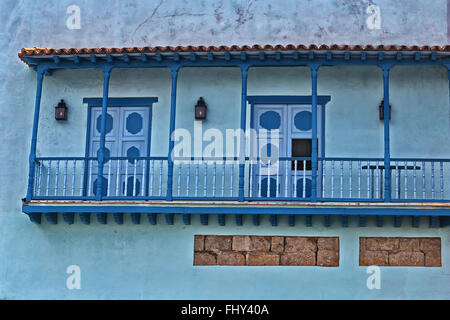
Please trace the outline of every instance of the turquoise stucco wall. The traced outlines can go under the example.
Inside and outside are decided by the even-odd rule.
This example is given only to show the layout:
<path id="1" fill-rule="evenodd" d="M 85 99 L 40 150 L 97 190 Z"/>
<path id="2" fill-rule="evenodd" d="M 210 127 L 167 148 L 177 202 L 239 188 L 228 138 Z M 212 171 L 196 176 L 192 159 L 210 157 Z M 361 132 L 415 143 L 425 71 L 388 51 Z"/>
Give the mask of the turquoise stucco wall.
<path id="1" fill-rule="evenodd" d="M 349 228 L 342 228 L 337 218 L 332 218 L 332 227 L 324 228 L 320 217 L 314 219 L 313 228 L 306 228 L 300 218 L 295 227 L 288 227 L 287 218 L 279 218 L 279 226 L 273 228 L 265 217 L 256 228 L 246 216 L 242 227 L 238 227 L 230 216 L 225 227 L 218 226 L 216 216 L 211 217 L 209 226 L 200 225 L 198 216 L 193 217 L 191 226 L 183 225 L 180 217 L 176 216 L 174 226 L 167 226 L 162 218 L 152 227 L 144 218 L 141 225 L 133 225 L 127 216 L 122 227 L 112 222 L 102 225 L 93 219 L 90 225 L 83 225 L 76 216 L 75 225 L 32 224 L 21 211 L 21 199 L 26 192 L 36 75 L 16 58 L 20 48 L 32 46 L 63 47 L 198 44 L 244 43 L 337 42 L 371 43 L 440 44 L 447 42 L 446 25 L 446 1 L 434 1 L 425 5 L 420 1 L 380 1 L 385 23 L 381 31 L 364 29 L 365 7 L 371 1 L 321 1 L 317 4 L 288 1 L 277 4 L 271 2 L 219 1 L 210 4 L 200 1 L 140 1 L 135 4 L 130 1 L 93 2 L 89 1 L 49 1 L 44 7 L 40 1 L 1 1 L 0 6 L 0 56 L 4 63 L 0 65 L 0 182 L 0 299 L 104 298 L 151 299 L 193 298 L 216 299 L 347 299 L 405 299 L 450 299 L 450 262 L 448 229 L 429 229 L 427 219 L 422 218 L 420 228 L 413 228 L 406 217 L 401 228 L 393 228 L 391 219 L 386 219 L 384 228 L 378 228 L 370 217 L 365 228 L 358 227 L 356 219 L 350 219 Z M 450 153 L 448 139 L 450 127 L 447 71 L 438 67 L 394 68 L 391 75 L 391 96 L 394 117 L 391 123 L 392 151 L 393 156 L 449 157 Z M 332 67 L 319 70 L 319 94 L 333 96 L 327 110 L 326 140 L 328 156 L 383 156 L 383 129 L 376 110 L 382 96 L 382 82 L 380 69 L 364 67 Z M 340 240 L 340 268 L 301 267 L 192 267 L 194 234 L 240 234 L 338 236 Z M 37 153 L 42 156 L 84 156 L 87 113 L 81 98 L 102 96 L 102 73 L 97 70 L 57 71 L 44 81 Z M 200 95 L 204 97 L 209 107 L 204 129 L 238 127 L 240 102 L 240 74 L 238 69 L 193 69 L 180 71 L 176 125 L 190 130 L 194 127 L 193 106 Z M 368 290 L 366 268 L 358 266 L 358 236 L 442 237 L 442 268 L 382 267 L 382 290 Z M 110 96 L 156 96 L 160 101 L 154 105 L 152 135 L 152 155 L 167 154 L 170 99 L 170 72 L 164 69 L 154 70 L 116 70 L 112 73 Z M 306 68 L 267 68 L 250 70 L 248 95 L 310 94 L 310 74 Z M 66 7 L 77 3 L 82 9 L 82 29 L 76 30 L 65 29 Z M 81 267 L 81 290 L 68 290 L 66 269 L 70 264 Z M 63 97 L 70 107 L 68 122 L 59 123 L 54 120 L 53 106 Z M 277 23 L 282 18 L 293 23 Z"/>

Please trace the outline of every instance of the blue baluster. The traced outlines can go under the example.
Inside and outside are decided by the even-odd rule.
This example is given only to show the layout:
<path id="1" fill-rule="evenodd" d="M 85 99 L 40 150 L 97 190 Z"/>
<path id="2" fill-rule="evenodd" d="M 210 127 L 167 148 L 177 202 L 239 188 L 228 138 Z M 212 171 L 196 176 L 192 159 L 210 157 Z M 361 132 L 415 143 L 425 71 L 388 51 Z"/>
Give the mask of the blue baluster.
<path id="1" fill-rule="evenodd" d="M 197 199 L 198 195 L 198 190 L 199 174 L 199 160 L 197 160 L 197 162 L 195 166 L 195 196 Z"/>
<path id="2" fill-rule="evenodd" d="M 182 162 L 179 162 L 178 165 L 178 173 L 177 190 L 177 196 L 180 197 L 181 193 L 181 183 L 182 167 Z"/>
<path id="3" fill-rule="evenodd" d="M 408 172 L 407 161 L 404 161 L 404 166 L 405 168 L 404 173 L 405 171 L 404 175 L 404 179 L 405 187 L 404 185 L 405 190 L 404 192 L 405 196 L 405 200 L 408 199 Z"/>
<path id="4" fill-rule="evenodd" d="M 231 175 L 230 190 L 230 195 L 232 198 L 233 194 L 233 187 L 234 181 L 233 183 L 234 175 L 234 163 L 232 163 L 231 166 Z"/>
<path id="5" fill-rule="evenodd" d="M 417 182 L 416 177 L 417 179 L 416 170 L 416 163 L 414 160 L 413 165 L 413 182 L 414 188 L 413 193 L 414 199 L 417 199 L 417 187 L 416 180 Z"/>
<path id="6" fill-rule="evenodd" d="M 189 196 L 190 192 L 190 179 L 191 163 L 189 160 L 187 164 L 187 168 L 186 185 L 186 196 Z"/>
<path id="7" fill-rule="evenodd" d="M 162 196 L 162 189 L 163 173 L 163 160 L 160 160 L 160 166 L 159 183 L 159 196 Z M 170 189 L 171 191 L 171 188 Z"/>
<path id="8" fill-rule="evenodd" d="M 207 181 L 208 167 L 208 163 L 206 160 L 204 163 L 205 168 L 204 169 L 204 195 L 206 198 L 207 194 Z"/>
<path id="9" fill-rule="evenodd" d="M 67 184 L 68 165 L 68 160 L 65 160 L 65 164 L 63 180 L 63 196 L 66 196 Z"/>
<path id="10" fill-rule="evenodd" d="M 149 194 L 151 196 L 153 196 L 154 184 L 154 160 L 151 160 L 150 163 L 150 176 L 149 189 L 150 187 Z"/>
<path id="11" fill-rule="evenodd" d="M 334 198 L 334 176 L 335 162 L 336 161 L 332 160 L 331 165 L 331 198 Z"/>
<path id="12" fill-rule="evenodd" d="M 358 161 L 358 197 L 360 200 L 361 196 L 361 161 Z"/>
<path id="13" fill-rule="evenodd" d="M 55 197 L 56 196 L 58 195 L 58 191 L 59 177 L 59 172 L 60 162 L 58 159 L 56 162 L 55 183 L 54 192 Z"/>
<path id="14" fill-rule="evenodd" d="M 217 196 L 216 195 L 216 161 L 214 161 L 213 164 L 213 168 L 212 185 L 212 189 L 213 197 Z"/>
<path id="15" fill-rule="evenodd" d="M 118 158 L 116 161 L 116 187 L 115 194 L 116 196 L 120 196 L 120 172 L 121 166 L 120 161 Z"/>
<path id="16" fill-rule="evenodd" d="M 427 199 L 426 198 L 426 187 L 425 170 L 425 163 L 423 160 L 422 165 L 422 192 L 423 200 Z"/>
<path id="17" fill-rule="evenodd" d="M 440 188 L 441 198 L 443 201 L 444 197 L 444 180 L 443 167 L 443 163 L 442 161 L 438 163 L 440 163 Z"/>
<path id="18" fill-rule="evenodd" d="M 352 198 L 352 161 L 350 161 L 349 164 L 349 198 Z"/>
<path id="19" fill-rule="evenodd" d="M 342 200 L 343 196 L 343 162 L 341 159 L 340 164 L 340 197 Z"/>
<path id="20" fill-rule="evenodd" d="M 322 167 L 322 192 L 321 197 L 324 198 L 325 196 L 325 191 L 326 175 L 326 161 L 324 160 L 321 161 Z"/>
<path id="21" fill-rule="evenodd" d="M 431 180 L 432 194 L 432 198 L 434 201 L 435 197 L 435 184 L 434 167 L 434 162 L 431 162 Z"/>
<path id="22" fill-rule="evenodd" d="M 75 160 L 73 160 L 73 165 L 72 180 L 72 184 L 71 188 L 72 192 L 72 196 L 74 196 L 76 187 L 76 165 L 77 161 Z M 80 190 L 81 190 L 80 194 L 82 195 L 83 190 L 82 189 L 83 187 L 81 183 L 81 187 Z M 83 171 L 83 180 L 80 181 L 83 182 L 84 178 L 84 168 Z M 85 166 L 85 162 L 83 162 L 84 164 Z"/>
<path id="23" fill-rule="evenodd" d="M 50 184 L 51 167 L 51 160 L 48 160 L 47 179 L 46 192 L 46 196 L 49 196 Z"/>

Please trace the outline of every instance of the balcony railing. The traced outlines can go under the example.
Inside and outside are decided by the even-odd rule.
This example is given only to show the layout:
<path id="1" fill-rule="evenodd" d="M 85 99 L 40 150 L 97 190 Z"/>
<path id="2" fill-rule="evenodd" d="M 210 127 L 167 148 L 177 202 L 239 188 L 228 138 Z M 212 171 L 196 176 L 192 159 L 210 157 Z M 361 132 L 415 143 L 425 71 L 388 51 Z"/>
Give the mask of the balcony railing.
<path id="1" fill-rule="evenodd" d="M 450 159 L 410 159 L 397 158 L 391 159 L 389 169 L 390 177 L 390 189 L 386 190 L 386 173 L 384 159 L 380 158 L 319 158 L 317 164 L 317 175 L 313 176 L 311 165 L 311 158 L 297 158 L 287 157 L 276 159 L 255 159 L 247 158 L 241 162 L 238 158 L 178 158 L 173 161 L 172 175 L 169 174 L 169 162 L 167 157 L 139 157 L 135 158 L 111 157 L 106 160 L 103 166 L 103 172 L 100 192 L 102 200 L 167 200 L 168 179 L 172 180 L 172 200 L 194 201 L 199 200 L 238 201 L 312 201 L 311 193 L 315 178 L 317 201 L 380 202 L 386 201 L 386 191 L 390 193 L 390 202 L 450 202 Z M 98 159 L 94 157 L 42 157 L 36 158 L 32 200 L 98 200 Z M 243 168 L 244 187 L 240 189 L 240 182 Z"/>

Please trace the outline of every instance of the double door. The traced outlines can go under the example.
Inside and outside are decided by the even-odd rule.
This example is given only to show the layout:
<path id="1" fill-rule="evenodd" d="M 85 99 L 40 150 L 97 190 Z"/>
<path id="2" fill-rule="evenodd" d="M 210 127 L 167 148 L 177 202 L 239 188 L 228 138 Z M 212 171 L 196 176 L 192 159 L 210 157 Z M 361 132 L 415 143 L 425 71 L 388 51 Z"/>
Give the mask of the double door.
<path id="1" fill-rule="evenodd" d="M 149 107 L 108 107 L 106 118 L 105 137 L 105 159 L 103 172 L 102 191 L 102 196 L 138 196 L 142 195 L 144 188 L 143 184 L 146 179 L 144 179 L 145 172 L 144 161 L 133 159 L 135 158 L 148 156 L 150 126 Z M 91 116 L 89 146 L 89 157 L 97 157 L 99 151 L 100 141 L 101 115 L 102 111 L 102 107 L 91 107 Z M 97 189 L 97 182 L 98 166 L 96 161 L 93 161 L 89 173 L 90 195 L 96 195 Z M 126 157 L 129 159 L 109 159 L 112 157 Z"/>
<path id="2" fill-rule="evenodd" d="M 312 114 L 311 105 L 278 104 L 280 105 L 255 105 L 253 112 L 253 127 L 256 131 L 256 139 L 252 143 L 252 154 L 261 160 L 252 165 L 251 173 L 252 177 L 251 197 L 289 198 L 309 198 L 311 194 L 311 160 L 305 159 L 294 160 L 289 158 L 310 158 L 312 153 Z M 321 150 L 322 138 L 322 107 L 318 105 L 317 119 L 318 139 L 317 144 L 318 150 Z"/>

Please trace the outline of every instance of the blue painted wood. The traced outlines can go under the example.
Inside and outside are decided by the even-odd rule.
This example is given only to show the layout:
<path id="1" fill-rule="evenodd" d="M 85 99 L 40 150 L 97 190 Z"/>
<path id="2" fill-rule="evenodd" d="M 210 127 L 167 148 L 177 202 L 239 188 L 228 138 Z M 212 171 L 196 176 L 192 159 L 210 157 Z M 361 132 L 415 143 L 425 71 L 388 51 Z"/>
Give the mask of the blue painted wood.
<path id="1" fill-rule="evenodd" d="M 289 215 L 288 218 L 288 222 L 289 226 L 295 226 L 295 215 Z"/>
<path id="2" fill-rule="evenodd" d="M 359 218 L 359 227 L 366 227 L 366 216 L 364 215 L 360 215 Z"/>
<path id="3" fill-rule="evenodd" d="M 90 224 L 90 216 L 91 214 L 87 212 L 80 212 L 79 215 L 81 221 L 85 224 Z"/>
<path id="4" fill-rule="evenodd" d="M 150 224 L 152 225 L 156 225 L 157 223 L 157 214 L 155 213 L 148 213 L 147 216 Z"/>
<path id="5" fill-rule="evenodd" d="M 32 213 L 61 213 L 65 212 L 86 213 L 106 212 L 110 213 L 121 212 L 129 213 L 134 212 L 153 213 L 172 213 L 195 214 L 207 215 L 212 214 L 249 214 L 253 215 L 260 214 L 273 214 L 274 208 L 261 206 L 254 207 L 250 206 L 243 207 L 237 206 L 231 206 L 223 207 L 211 205 L 209 206 L 177 206 L 173 207 L 169 206 L 105 206 L 101 205 L 83 206 L 38 206 L 22 205 L 22 211 L 27 214 Z M 312 211 L 310 207 L 298 207 L 280 206 L 276 208 L 277 214 L 285 214 L 306 215 L 310 218 L 314 215 L 354 215 L 375 216 L 379 215 L 388 216 L 393 216 L 397 215 L 406 216 L 450 216 L 450 210 L 446 209 L 391 208 L 343 207 L 321 208 L 316 208 Z"/>
<path id="6" fill-rule="evenodd" d="M 97 221 L 101 224 L 107 224 L 107 213 L 105 212 L 98 212 L 96 213 Z"/>
<path id="7" fill-rule="evenodd" d="M 311 171 L 311 202 L 317 202 L 317 163 L 318 159 L 317 148 L 317 135 L 318 137 L 317 128 L 317 94 L 317 75 L 319 67 L 318 65 L 314 66 L 311 66 L 312 90 L 312 136 Z"/>
<path id="8" fill-rule="evenodd" d="M 440 222 L 440 227 L 445 227 L 450 226 L 450 217 L 446 217 L 442 216 L 439 218 Z"/>
<path id="9" fill-rule="evenodd" d="M 307 227 L 312 227 L 312 215 L 308 214 L 310 215 L 306 215 L 305 218 L 305 222 Z"/>
<path id="10" fill-rule="evenodd" d="M 390 168 L 390 139 L 389 118 L 387 115 L 389 115 L 389 73 L 390 69 L 389 65 L 383 65 L 382 69 L 383 77 L 384 101 L 384 113 L 386 116 L 384 118 L 384 168 Z M 384 198 L 385 202 L 391 201 L 391 170 L 385 170 L 384 193 Z"/>
<path id="11" fill-rule="evenodd" d="M 191 215 L 189 214 L 184 214 L 182 215 L 183 221 L 183 223 L 186 225 L 190 225 L 191 223 Z"/>
<path id="12" fill-rule="evenodd" d="M 394 219 L 394 227 L 398 228 L 401 227 L 402 221 L 402 217 L 400 216 L 395 216 Z"/>
<path id="13" fill-rule="evenodd" d="M 29 213 L 27 214 L 31 222 L 35 223 L 36 224 L 41 224 L 41 218 L 42 214 L 40 213 Z"/>
<path id="14" fill-rule="evenodd" d="M 259 96 L 247 96 L 247 100 L 251 105 L 258 104 L 312 104 L 312 96 L 304 95 L 298 95 L 300 96 L 292 95 L 293 96 L 287 95 L 282 96 L 270 95 L 261 95 Z M 331 96 L 324 96 L 320 95 L 322 96 L 317 96 L 317 103 L 321 105 L 325 105 L 331 100 Z"/>
<path id="15" fill-rule="evenodd" d="M 28 185 L 26 199 L 27 203 L 31 201 L 33 194 L 34 181 L 35 171 L 35 162 L 36 156 L 37 138 L 38 128 L 40 108 L 42 91 L 42 85 L 46 69 L 38 68 L 37 75 L 37 84 L 35 101 L 35 105 L 33 123 L 32 135 L 30 151 L 29 158 L 29 168 Z"/>
<path id="16" fill-rule="evenodd" d="M 379 215 L 377 217 L 377 227 L 383 227 L 383 216 Z"/>
<path id="17" fill-rule="evenodd" d="M 438 217 L 436 216 L 430 216 L 429 219 L 429 224 L 431 228 L 436 228 L 438 224 Z"/>
<path id="18" fill-rule="evenodd" d="M 253 224 L 256 226 L 258 226 L 260 223 L 260 218 L 258 214 L 253 214 L 255 215 L 252 215 Z"/>
<path id="19" fill-rule="evenodd" d="M 341 218 L 342 227 L 348 227 L 348 216 L 346 215 L 342 215 Z"/>
<path id="20" fill-rule="evenodd" d="M 242 82 L 241 95 L 241 102 L 240 129 L 242 130 L 240 138 L 240 146 L 239 155 L 240 159 L 239 168 L 239 181 L 238 194 L 239 202 L 244 202 L 244 195 L 245 173 L 245 163 L 243 159 L 245 159 L 245 145 L 246 140 L 244 134 L 246 127 L 247 100 L 247 85 L 248 71 L 248 67 L 244 66 L 241 69 Z"/>
<path id="21" fill-rule="evenodd" d="M 104 80 L 103 89 L 102 108 L 101 121 L 100 140 L 98 156 L 98 166 L 97 185 L 96 200 L 101 202 L 102 196 L 103 173 L 104 163 L 104 157 L 105 141 L 106 131 L 105 133 L 106 125 L 106 120 L 108 103 L 108 96 L 110 75 L 112 70 L 113 69 L 109 68 L 104 70 Z"/>
<path id="22" fill-rule="evenodd" d="M 330 215 L 325 215 L 324 218 L 324 226 L 326 227 L 330 227 L 331 224 L 330 219 Z"/>
<path id="23" fill-rule="evenodd" d="M 208 225 L 208 215 L 206 214 L 201 214 L 200 216 L 200 220 L 202 225 Z"/>
<path id="24" fill-rule="evenodd" d="M 176 105 L 176 98 L 177 84 L 178 74 L 179 68 L 172 68 L 171 71 L 172 80 L 171 97 L 170 121 L 169 138 L 168 166 L 167 180 L 167 184 L 166 199 L 168 201 L 172 201 L 173 183 L 173 160 L 172 155 L 174 147 L 174 143 L 173 134 L 175 130 Z"/>
<path id="25" fill-rule="evenodd" d="M 172 213 L 166 213 L 165 216 L 165 218 L 167 225 L 173 225 L 174 223 L 174 214 Z"/>
<path id="26" fill-rule="evenodd" d="M 226 220 L 226 216 L 223 214 L 218 214 L 218 224 L 221 226 L 225 226 Z"/>
<path id="27" fill-rule="evenodd" d="M 65 222 L 69 224 L 73 224 L 74 222 L 74 213 L 63 213 L 62 216 L 63 214 L 63 219 Z"/>
<path id="28" fill-rule="evenodd" d="M 123 215 L 125 214 L 121 213 L 113 213 L 113 218 L 116 223 L 120 225 L 123 224 Z"/>
<path id="29" fill-rule="evenodd" d="M 241 226 L 242 226 L 242 216 L 241 214 L 237 214 L 236 216 L 235 214 L 236 221 L 236 225 Z"/>
<path id="30" fill-rule="evenodd" d="M 108 98 L 107 103 L 109 108 L 110 107 L 136 106 L 144 106 L 142 107 L 152 106 L 152 104 L 158 102 L 158 97 L 138 97 L 116 98 Z M 102 106 L 103 100 L 102 98 L 92 98 L 86 97 L 88 98 L 83 98 L 83 103 L 87 104 L 91 107 L 95 107 Z"/>
<path id="31" fill-rule="evenodd" d="M 413 216 L 412 219 L 412 227 L 417 228 L 420 226 L 420 217 L 416 216 Z"/>
<path id="32" fill-rule="evenodd" d="M 270 222 L 272 226 L 277 226 L 278 223 L 277 219 L 277 215 L 271 214 L 270 217 Z"/>
<path id="33" fill-rule="evenodd" d="M 58 213 L 50 213 L 46 212 L 48 213 L 44 213 L 44 215 L 47 221 L 52 224 L 57 224 L 58 218 Z"/>
<path id="34" fill-rule="evenodd" d="M 134 224 L 140 224 L 141 213 L 132 213 L 130 214 L 131 220 Z"/>

